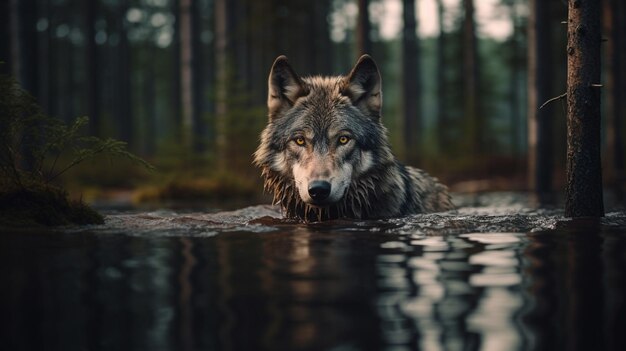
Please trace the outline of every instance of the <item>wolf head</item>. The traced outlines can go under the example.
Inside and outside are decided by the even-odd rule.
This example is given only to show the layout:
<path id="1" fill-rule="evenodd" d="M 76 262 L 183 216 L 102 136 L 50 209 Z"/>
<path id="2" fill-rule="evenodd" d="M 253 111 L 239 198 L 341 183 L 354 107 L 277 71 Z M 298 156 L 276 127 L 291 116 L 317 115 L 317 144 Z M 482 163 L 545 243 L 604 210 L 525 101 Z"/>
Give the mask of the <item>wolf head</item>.
<path id="1" fill-rule="evenodd" d="M 356 180 L 366 175 L 376 167 L 394 161 L 388 146 L 385 129 L 381 124 L 382 95 L 380 74 L 376 64 L 370 56 L 363 55 L 347 76 L 327 77 L 299 77 L 288 63 L 286 56 L 279 56 L 273 64 L 268 81 L 268 99 L 269 121 L 261 136 L 261 142 L 254 156 L 255 164 L 262 168 L 266 189 L 274 194 L 274 202 L 282 204 L 288 216 L 306 218 L 310 210 L 323 210 L 341 212 L 342 202 L 355 201 L 364 190 L 354 186 Z"/>

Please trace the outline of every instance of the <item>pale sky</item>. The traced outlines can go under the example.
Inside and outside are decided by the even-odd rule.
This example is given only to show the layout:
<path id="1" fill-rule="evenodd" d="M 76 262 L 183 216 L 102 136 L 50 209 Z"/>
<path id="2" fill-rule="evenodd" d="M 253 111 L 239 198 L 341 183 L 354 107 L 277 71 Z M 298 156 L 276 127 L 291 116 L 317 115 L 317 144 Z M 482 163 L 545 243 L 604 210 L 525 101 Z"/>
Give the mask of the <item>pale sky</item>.
<path id="1" fill-rule="evenodd" d="M 511 34 L 512 28 L 507 9 L 499 4 L 500 0 L 475 0 L 475 17 L 479 35 L 492 37 L 498 39 L 505 39 Z M 381 3 L 374 2 L 370 6 L 370 17 L 372 21 L 379 24 L 381 39 L 395 39 L 400 33 L 402 26 L 402 0 L 385 0 Z M 420 37 L 437 36 L 439 27 L 435 0 L 418 0 L 418 29 Z M 358 10 L 354 2 L 349 2 L 344 6 L 343 14 L 337 14 L 330 20 L 334 23 L 332 35 L 335 40 L 342 40 L 343 28 L 354 25 Z M 453 20 L 458 17 L 461 5 L 461 0 L 444 0 L 446 14 L 444 21 L 445 27 L 449 28 Z"/>

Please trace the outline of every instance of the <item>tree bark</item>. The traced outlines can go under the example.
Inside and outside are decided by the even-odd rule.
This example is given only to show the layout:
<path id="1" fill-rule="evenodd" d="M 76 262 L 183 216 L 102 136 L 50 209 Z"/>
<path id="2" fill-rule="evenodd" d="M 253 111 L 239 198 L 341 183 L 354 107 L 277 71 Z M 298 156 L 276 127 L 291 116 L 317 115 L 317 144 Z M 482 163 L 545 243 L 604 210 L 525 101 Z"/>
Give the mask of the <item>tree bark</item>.
<path id="1" fill-rule="evenodd" d="M 144 122 L 145 133 L 143 139 L 143 152 L 148 155 L 152 155 L 156 149 L 157 122 L 156 99 L 156 93 L 155 88 L 156 82 L 155 77 L 156 73 L 155 62 L 151 59 L 156 53 L 155 47 L 151 42 L 144 46 L 143 52 L 144 56 L 143 61 L 142 76 L 141 83 L 142 87 L 141 92 L 144 118 Z"/>
<path id="2" fill-rule="evenodd" d="M 120 134 L 120 139 L 128 143 L 130 149 L 136 146 L 134 138 L 134 126 L 132 112 L 132 108 L 131 71 L 131 47 L 129 43 L 126 25 L 126 13 L 128 9 L 128 3 L 123 1 L 117 5 L 117 16 L 116 20 L 118 28 L 119 40 L 117 58 L 118 58 L 117 67 L 118 72 L 117 93 L 117 109 L 116 113 L 118 121 L 118 126 Z M 147 118 L 152 119 L 156 117 L 148 114 Z M 154 135 L 149 136 L 154 138 Z"/>
<path id="3" fill-rule="evenodd" d="M 192 115 L 193 151 L 198 153 L 204 151 L 204 140 L 206 133 L 206 127 L 202 118 L 203 104 L 204 80 L 203 60 L 201 48 L 200 36 L 202 32 L 199 4 L 199 0 L 192 0 L 190 9 L 191 31 L 190 39 L 191 41 L 191 66 L 192 74 L 191 89 Z"/>
<path id="4" fill-rule="evenodd" d="M 331 58 L 332 56 L 332 45 L 330 37 L 330 31 L 329 24 L 327 20 L 331 9 L 331 2 L 328 0 L 319 0 L 312 2 L 314 16 L 312 16 L 312 30 L 315 40 L 315 45 L 311 45 L 314 49 L 312 53 L 313 60 L 317 74 L 326 75 L 330 75 L 332 70 Z"/>
<path id="5" fill-rule="evenodd" d="M 601 39 L 600 16 L 600 3 L 596 1 L 569 0 L 568 5 L 568 40 L 567 47 L 568 59 L 567 66 L 568 70 L 567 89 L 567 175 L 565 207 L 565 217 L 599 217 L 604 215 L 600 147 L 600 128 L 601 124 L 600 111 L 600 49 Z"/>
<path id="6" fill-rule="evenodd" d="M 445 105 L 446 97 L 445 83 L 446 77 L 445 73 L 446 61 L 445 49 L 446 47 L 446 34 L 443 21 L 444 21 L 445 6 L 444 5 L 443 0 L 436 0 L 437 6 L 437 14 L 439 26 L 439 34 L 437 40 L 436 58 L 437 104 L 437 114 L 438 120 L 437 126 L 439 150 L 445 153 L 449 150 L 448 130 L 449 116 Z"/>
<path id="7" fill-rule="evenodd" d="M 193 101 L 193 84 L 194 76 L 192 59 L 193 61 L 192 24 L 192 4 L 193 0 L 180 0 L 180 18 L 180 51 L 181 91 L 180 89 L 182 108 L 182 116 L 181 120 L 182 128 L 182 144 L 186 150 L 192 151 L 193 147 L 195 105 Z"/>
<path id="8" fill-rule="evenodd" d="M 528 133 L 528 174 L 529 188 L 533 191 L 538 202 L 542 205 L 552 203 L 553 154 L 553 150 L 551 141 L 553 137 L 553 106 L 549 104 L 542 109 L 538 108 L 551 97 L 552 85 L 550 70 L 550 64 L 552 60 L 548 10 L 546 2 L 541 0 L 530 0 L 530 13 L 528 27 Z"/>
<path id="9" fill-rule="evenodd" d="M 11 28 L 11 1 L 2 1 L 0 4 L 0 34 L 4 40 L 0 40 L 0 63 L 0 74 L 11 74 L 11 50 L 13 35 Z"/>
<path id="10" fill-rule="evenodd" d="M 419 49 L 416 31 L 417 25 L 415 9 L 415 0 L 403 0 L 403 17 L 404 21 L 403 38 L 403 63 L 402 80 L 404 127 L 404 138 L 406 159 L 408 163 L 414 165 L 418 164 L 420 151 L 419 145 L 421 129 L 420 79 L 420 72 Z"/>
<path id="11" fill-rule="evenodd" d="M 38 37 L 36 27 L 38 12 L 37 13 L 38 5 L 36 0 L 27 0 L 15 1 L 12 1 L 13 8 L 12 17 L 14 28 L 17 32 L 17 43 L 13 39 L 11 42 L 14 51 L 12 64 L 14 68 L 14 76 L 24 89 L 32 95 L 36 97 L 39 92 L 38 83 L 39 70 L 38 57 Z"/>
<path id="12" fill-rule="evenodd" d="M 215 136 L 216 162 L 218 169 L 225 170 L 228 164 L 227 159 L 228 155 L 227 150 L 227 135 L 228 131 L 227 126 L 228 113 L 229 67 L 228 61 L 229 57 L 230 40 L 229 25 L 230 20 L 229 1 L 225 0 L 215 0 L 215 59 L 216 81 L 215 129 Z"/>
<path id="13" fill-rule="evenodd" d="M 365 54 L 372 54 L 372 45 L 370 37 L 371 26 L 368 9 L 369 7 L 369 0 L 358 0 L 358 13 L 356 34 L 357 44 L 358 56 Z"/>
<path id="14" fill-rule="evenodd" d="M 23 88 L 36 98 L 39 92 L 38 81 L 38 72 L 39 68 L 38 59 L 38 38 L 36 30 L 37 14 L 37 2 L 33 0 L 23 1 L 12 0 L 10 6 L 10 15 L 12 36 L 11 41 L 13 75 Z M 30 146 L 41 142 L 40 140 L 36 140 L 34 135 L 26 133 L 22 136 L 23 141 L 20 146 L 21 158 L 21 166 L 23 170 L 30 171 L 34 170 L 35 159 Z"/>
<path id="15" fill-rule="evenodd" d="M 49 64 L 52 53 L 51 46 L 51 35 L 52 21 L 51 0 L 45 0 L 40 3 L 41 9 L 40 13 L 43 17 L 45 15 L 48 22 L 46 29 L 38 28 L 39 56 L 39 84 L 38 101 L 44 112 L 51 114 L 51 90 L 49 89 L 50 81 L 50 73 L 51 69 Z"/>
<path id="16" fill-rule="evenodd" d="M 173 0 L 172 7 L 172 13 L 174 17 L 174 34 L 172 44 L 173 60 L 172 58 L 173 67 L 171 70 L 172 74 L 171 97 L 172 110 L 174 118 L 175 139 L 178 143 L 182 143 L 182 134 L 183 130 L 182 115 L 182 102 L 181 89 L 182 85 L 181 80 L 181 49 L 180 0 Z"/>
<path id="17" fill-rule="evenodd" d="M 468 146 L 475 157 L 482 152 L 483 136 L 483 130 L 485 127 L 483 119 L 478 110 L 479 73 L 478 72 L 476 31 L 474 17 L 474 5 L 473 0 L 463 0 L 464 13 L 463 26 L 463 68 L 464 90 L 464 117 L 468 122 L 468 128 L 467 132 L 469 139 Z"/>
<path id="18" fill-rule="evenodd" d="M 519 128 L 521 119 L 519 98 L 520 92 L 520 78 L 523 68 L 523 64 L 520 55 L 520 17 L 517 11 L 517 1 L 513 0 L 508 2 L 510 13 L 510 18 L 513 29 L 508 44 L 510 59 L 509 58 L 510 71 L 509 92 L 510 118 L 510 135 L 511 155 L 515 157 L 519 154 L 521 149 L 520 134 Z"/>
<path id="19" fill-rule="evenodd" d="M 606 124 L 606 140 L 605 179 L 607 184 L 614 193 L 614 194 L 620 202 L 623 198 L 621 185 L 625 178 L 624 171 L 622 129 L 622 121 L 624 110 L 620 108 L 620 103 L 622 99 L 622 91 L 619 86 L 620 78 L 623 75 L 619 57 L 621 48 L 624 44 L 620 39 L 619 33 L 620 19 L 620 10 L 618 0 L 603 0 L 603 19 L 604 33 L 608 40 L 604 43 L 605 55 L 605 83 L 606 95 L 605 100 Z"/>
<path id="20" fill-rule="evenodd" d="M 621 92 L 619 99 L 617 99 L 616 108 L 620 113 L 616 118 L 620 125 L 615 127 L 617 132 L 621 136 L 619 145 L 616 144 L 616 152 L 619 146 L 619 153 L 616 154 L 616 169 L 621 169 L 621 177 L 618 173 L 618 179 L 621 185 L 620 191 L 624 191 L 624 185 L 626 182 L 625 158 L 624 149 L 625 125 L 623 122 L 626 118 L 626 89 L 626 44 L 623 40 L 626 36 L 626 3 L 622 1 L 616 1 L 617 9 L 615 13 L 617 16 L 615 22 L 617 29 L 616 45 L 618 42 L 619 44 L 616 48 L 618 60 L 616 68 L 617 70 L 615 90 Z"/>
<path id="21" fill-rule="evenodd" d="M 89 131 L 92 136 L 100 136 L 100 131 L 99 90 L 100 86 L 99 81 L 99 59 L 97 47 L 95 40 L 95 35 L 96 11 L 97 2 L 93 1 L 84 1 L 85 31 L 86 35 L 85 46 L 85 61 L 86 83 L 86 94 L 87 114 L 89 118 Z"/>

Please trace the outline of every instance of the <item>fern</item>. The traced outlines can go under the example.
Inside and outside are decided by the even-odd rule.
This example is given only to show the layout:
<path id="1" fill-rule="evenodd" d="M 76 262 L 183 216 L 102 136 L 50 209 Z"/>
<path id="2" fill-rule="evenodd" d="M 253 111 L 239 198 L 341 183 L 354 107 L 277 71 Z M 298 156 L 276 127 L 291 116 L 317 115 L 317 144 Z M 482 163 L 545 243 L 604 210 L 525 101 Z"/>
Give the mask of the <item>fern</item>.
<path id="1" fill-rule="evenodd" d="M 36 103 L 34 98 L 21 88 L 11 76 L 0 75 L 0 140 L 0 186 L 12 185 L 24 188 L 25 184 L 33 182 L 47 184 L 74 167 L 86 160 L 103 156 L 126 158 L 151 170 L 153 166 L 144 160 L 128 151 L 126 143 L 110 138 L 102 139 L 97 137 L 84 135 L 81 130 L 88 124 L 88 117 L 77 118 L 72 124 L 68 125 L 58 119 L 46 116 Z M 59 164 L 60 159 L 67 160 L 64 164 Z"/>

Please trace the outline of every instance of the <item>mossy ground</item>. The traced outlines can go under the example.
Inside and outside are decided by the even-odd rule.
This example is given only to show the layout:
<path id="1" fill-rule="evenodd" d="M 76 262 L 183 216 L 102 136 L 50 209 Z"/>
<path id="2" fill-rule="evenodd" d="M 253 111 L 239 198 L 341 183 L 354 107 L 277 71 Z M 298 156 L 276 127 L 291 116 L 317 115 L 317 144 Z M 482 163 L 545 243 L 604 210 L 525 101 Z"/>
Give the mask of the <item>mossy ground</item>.
<path id="1" fill-rule="evenodd" d="M 249 199 L 258 198 L 261 194 L 262 185 L 256 183 L 244 177 L 240 177 L 236 175 L 218 174 L 212 176 L 200 177 L 178 177 L 155 185 L 140 187 L 135 190 L 133 201 L 137 203 L 154 202 L 172 200 L 186 201 L 193 200 L 199 201 L 208 200 Z"/>
<path id="2" fill-rule="evenodd" d="M 68 195 L 64 190 L 51 186 L 39 184 L 31 184 L 27 186 L 3 186 L 0 190 L 0 226 L 17 227 L 50 226 L 77 224 L 102 224 L 104 221 L 102 216 L 81 201 L 68 200 Z"/>

